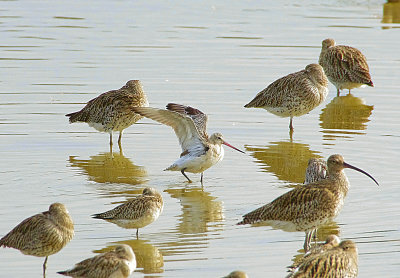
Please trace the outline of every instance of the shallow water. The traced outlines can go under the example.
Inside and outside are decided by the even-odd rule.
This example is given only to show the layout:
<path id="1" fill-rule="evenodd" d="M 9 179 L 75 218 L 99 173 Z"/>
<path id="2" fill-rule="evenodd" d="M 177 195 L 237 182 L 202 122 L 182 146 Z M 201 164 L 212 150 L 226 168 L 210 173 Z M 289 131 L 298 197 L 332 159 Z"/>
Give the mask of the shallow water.
<path id="1" fill-rule="evenodd" d="M 305 2 L 279 1 L 243 1 L 237 2 L 187 1 L 179 4 L 167 1 L 97 1 L 95 5 L 88 1 L 58 1 L 49 3 L 33 1 L 2 1 L 0 20 L 2 39 L 0 46 L 0 144 L 1 158 L 0 236 L 5 234 L 26 217 L 47 209 L 49 204 L 56 201 L 65 203 L 74 219 L 76 236 L 64 249 L 49 258 L 47 277 L 57 277 L 56 272 L 69 268 L 78 261 L 109 249 L 119 243 L 127 243 L 134 249 L 139 266 L 132 277 L 220 277 L 240 268 L 253 277 L 285 277 L 286 268 L 302 251 L 304 233 L 288 233 L 265 226 L 236 226 L 242 215 L 272 200 L 289 189 L 293 184 L 303 182 L 305 168 L 310 157 L 325 157 L 340 152 L 348 162 L 369 172 L 380 182 L 379 188 L 367 177 L 350 170 L 346 171 L 352 185 L 341 213 L 331 224 L 319 230 L 318 239 L 323 240 L 328 233 L 338 233 L 342 238 L 355 240 L 359 249 L 359 277 L 396 277 L 400 266 L 400 208 L 397 181 L 400 149 L 398 117 L 400 61 L 398 53 L 400 6 L 396 3 L 387 4 L 383 1 L 310 1 Z M 189 104 L 209 114 L 209 132 L 221 131 L 228 142 L 246 151 L 244 155 L 226 148 L 224 161 L 204 173 L 205 185 L 202 191 L 198 175 L 188 174 L 195 181 L 188 186 L 180 172 L 163 172 L 180 154 L 178 142 L 171 128 L 144 119 L 126 130 L 123 137 L 123 153 L 115 146 L 110 155 L 107 134 L 101 134 L 84 124 L 69 125 L 65 114 L 79 110 L 87 101 L 103 92 L 122 87 L 129 79 L 140 79 L 152 107 L 162 107 L 169 102 Z M 307 115 L 294 119 L 295 132 L 291 141 L 288 132 L 289 119 L 277 117 L 262 110 L 242 108 L 257 93 L 279 77 L 297 71 L 318 60 L 321 41 L 332 36 L 338 43 L 358 47 L 368 59 L 375 87 L 360 88 L 336 98 L 336 90 L 330 83 L 328 100 Z M 139 241 L 135 237 L 135 230 L 126 230 L 107 222 L 90 218 L 91 214 L 104 211 L 140 193 L 144 186 L 153 186 L 163 193 L 164 212 L 156 222 L 140 230 Z M 13 249 L 1 249 L 0 254 L 1 277 L 40 277 L 43 259 L 24 255 Z"/>

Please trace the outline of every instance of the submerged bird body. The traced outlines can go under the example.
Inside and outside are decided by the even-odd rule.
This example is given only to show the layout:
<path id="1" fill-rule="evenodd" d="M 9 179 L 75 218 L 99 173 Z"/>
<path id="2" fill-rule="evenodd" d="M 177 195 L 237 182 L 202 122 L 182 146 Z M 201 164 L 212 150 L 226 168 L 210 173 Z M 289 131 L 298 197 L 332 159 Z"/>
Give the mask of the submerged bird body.
<path id="1" fill-rule="evenodd" d="M 113 223 L 121 227 L 128 229 L 137 229 L 137 237 L 138 235 L 138 229 L 146 226 L 150 224 L 156 220 L 162 212 L 163 208 L 163 200 L 161 194 L 157 190 L 153 188 L 148 187 L 143 190 L 143 194 L 118 206 L 111 210 L 101 213 L 93 215 L 94 218 L 103 219 Z"/>
<path id="2" fill-rule="evenodd" d="M 163 124 L 171 126 L 174 130 L 179 140 L 182 151 L 180 158 L 164 170 L 173 171 L 180 171 L 191 183 L 191 181 L 184 172 L 201 173 L 201 181 L 202 183 L 203 172 L 223 159 L 224 155 L 224 151 L 222 144 L 226 145 L 238 151 L 243 152 L 224 141 L 221 133 L 214 133 L 209 137 L 207 133 L 207 116 L 199 110 L 191 107 L 172 103 L 167 104 L 167 110 L 148 107 L 138 107 L 132 108 L 135 112 Z"/>
<path id="3" fill-rule="evenodd" d="M 349 93 L 352 88 L 357 88 L 363 85 L 367 85 L 373 87 L 373 83 L 370 76 L 369 69 L 365 56 L 357 49 L 353 47 L 342 45 L 337 45 L 333 39 L 325 39 L 322 43 L 322 47 L 319 59 L 319 63 L 323 68 L 329 80 L 337 89 L 337 95 L 339 95 L 341 89 L 349 89 Z"/>
<path id="4" fill-rule="evenodd" d="M 358 251 L 354 242 L 350 240 L 346 240 L 341 242 L 338 246 L 332 247 L 325 251 L 304 259 L 304 261 L 286 278 L 312 278 L 316 277 L 333 278 L 355 278 L 358 274 Z"/>
<path id="5" fill-rule="evenodd" d="M 298 231 L 302 231 L 306 232 L 306 240 L 303 248 L 307 251 L 311 240 L 311 232 L 326 223 L 335 218 L 339 213 L 344 203 L 344 199 L 349 189 L 349 182 L 343 170 L 345 168 L 350 168 L 366 174 L 377 183 L 374 178 L 362 170 L 346 163 L 341 155 L 331 155 L 327 161 L 328 169 L 328 178 L 312 183 L 299 186 L 292 190 L 280 196 L 273 201 L 243 216 L 243 220 L 237 224 L 250 224 L 259 222 L 263 222 L 274 227 L 290 232 Z"/>
<path id="6" fill-rule="evenodd" d="M 142 118 L 143 117 L 133 112 L 131 108 L 134 107 L 149 106 L 148 101 L 139 80 L 130 80 L 121 88 L 117 90 L 112 90 L 102 94 L 88 102 L 84 108 L 77 112 L 71 113 L 66 115 L 69 119 L 70 123 L 79 122 L 86 122 L 92 127 L 101 132 L 106 132 L 110 134 L 110 143 L 112 146 L 112 131 L 119 131 L 120 134 L 118 142 L 120 145 L 123 130 L 130 126 Z"/>
<path id="7" fill-rule="evenodd" d="M 247 274 L 245 272 L 238 270 L 234 271 L 231 272 L 231 273 L 226 276 L 222 277 L 225 278 L 249 278 Z"/>
<path id="8" fill-rule="evenodd" d="M 332 234 L 328 236 L 327 237 L 325 242 L 321 244 L 317 244 L 313 246 L 306 252 L 302 258 L 294 263 L 289 268 L 289 272 L 295 272 L 298 267 L 306 260 L 308 260 L 312 257 L 315 257 L 320 255 L 320 254 L 332 249 L 340 244 L 340 238 L 335 235 Z"/>
<path id="9" fill-rule="evenodd" d="M 73 222 L 65 206 L 60 203 L 54 203 L 50 205 L 49 210 L 35 215 L 24 220 L 0 240 L 0 246 L 14 248 L 20 250 L 23 254 L 41 257 L 46 257 L 43 266 L 43 274 L 45 275 L 47 260 L 49 256 L 58 252 L 74 237 L 74 227 Z"/>
<path id="10" fill-rule="evenodd" d="M 321 66 L 317 64 L 310 64 L 303 70 L 290 74 L 279 79 L 270 84 L 269 86 L 256 95 L 254 99 L 244 106 L 247 108 L 262 108 L 275 115 L 282 117 L 290 117 L 290 129 L 293 129 L 292 121 L 293 117 L 303 115 L 308 113 L 322 103 L 326 98 L 328 94 L 328 81 Z"/>
<path id="11" fill-rule="evenodd" d="M 116 246 L 115 250 L 105 253 L 96 256 L 82 261 L 76 264 L 75 267 L 69 270 L 57 272 L 60 274 L 76 278 L 127 278 L 135 270 L 136 266 L 136 261 L 135 256 L 130 246 L 124 244 Z"/>

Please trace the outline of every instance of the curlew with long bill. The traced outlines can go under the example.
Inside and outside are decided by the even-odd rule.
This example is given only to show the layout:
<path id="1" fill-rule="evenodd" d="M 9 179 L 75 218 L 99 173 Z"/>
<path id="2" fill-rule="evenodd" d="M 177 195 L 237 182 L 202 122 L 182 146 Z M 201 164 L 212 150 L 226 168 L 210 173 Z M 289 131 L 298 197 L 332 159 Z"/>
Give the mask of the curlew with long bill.
<path id="1" fill-rule="evenodd" d="M 271 202 L 243 216 L 243 220 L 238 223 L 239 225 L 244 224 L 251 224 L 259 222 L 263 222 L 274 227 L 290 232 L 300 231 L 304 231 L 306 234 L 304 245 L 304 249 L 306 253 L 310 246 L 312 232 L 320 226 L 325 224 L 336 217 L 339 213 L 344 203 L 344 199 L 348 192 L 350 185 L 346 175 L 343 170 L 347 168 L 358 171 L 368 176 L 377 184 L 379 183 L 368 173 L 360 169 L 345 162 L 341 155 L 336 154 L 330 156 L 327 161 L 328 173 L 327 178 L 311 183 L 299 186 L 288 192 L 280 196 Z"/>

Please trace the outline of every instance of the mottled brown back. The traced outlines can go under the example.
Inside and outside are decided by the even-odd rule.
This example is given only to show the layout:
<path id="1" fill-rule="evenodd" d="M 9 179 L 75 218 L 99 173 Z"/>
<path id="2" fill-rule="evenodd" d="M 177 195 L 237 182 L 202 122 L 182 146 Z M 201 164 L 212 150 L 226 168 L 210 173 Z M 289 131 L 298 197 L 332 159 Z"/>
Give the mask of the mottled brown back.
<path id="1" fill-rule="evenodd" d="M 148 106 L 148 102 L 139 80 L 130 80 L 121 88 L 117 90 L 112 90 L 102 94 L 88 102 L 84 108 L 77 112 L 71 113 L 66 115 L 69 119 L 70 123 L 78 122 L 95 123 L 102 124 L 106 130 L 119 130 L 118 126 L 122 126 L 125 128 L 143 117 L 138 114 L 134 113 L 131 108 L 134 107 L 139 107 Z"/>
<path id="2" fill-rule="evenodd" d="M 55 203 L 50 206 L 50 210 L 39 214 L 37 214 L 24 220 L 0 240 L 0 246 L 15 248 L 27 255 L 40 256 L 38 257 L 48 256 L 59 251 L 71 240 L 74 235 L 74 226 L 71 218 L 65 208 L 62 204 Z M 62 207 L 51 208 L 60 205 Z"/>

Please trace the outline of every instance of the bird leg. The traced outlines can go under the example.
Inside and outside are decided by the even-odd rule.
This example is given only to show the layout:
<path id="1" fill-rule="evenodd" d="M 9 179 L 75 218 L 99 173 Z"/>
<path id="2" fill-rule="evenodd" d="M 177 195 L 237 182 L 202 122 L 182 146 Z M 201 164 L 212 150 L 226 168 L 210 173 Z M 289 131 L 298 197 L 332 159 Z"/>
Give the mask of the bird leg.
<path id="1" fill-rule="evenodd" d="M 337 97 L 341 96 L 340 95 L 340 91 L 337 87 Z"/>
<path id="2" fill-rule="evenodd" d="M 46 257 L 43 264 L 43 278 L 46 278 L 46 272 L 47 264 L 48 256 L 46 256 Z"/>
<path id="3" fill-rule="evenodd" d="M 305 239 L 303 247 L 306 254 L 310 248 L 310 245 L 313 232 L 313 230 L 309 231 L 306 231 Z"/>
<path id="4" fill-rule="evenodd" d="M 138 227 L 136 233 L 137 241 L 139 239 L 138 236 Z"/>
<path id="5" fill-rule="evenodd" d="M 112 133 L 111 131 L 110 134 L 110 142 L 109 140 L 110 144 L 110 148 L 111 148 L 113 144 Z"/>
<path id="6" fill-rule="evenodd" d="M 292 123 L 293 117 L 290 117 L 290 121 L 289 128 L 292 133 L 294 129 L 293 127 L 293 124 Z"/>
<path id="7" fill-rule="evenodd" d="M 315 246 L 317 243 L 317 229 L 314 229 L 312 230 L 314 242 Z"/>
<path id="8" fill-rule="evenodd" d="M 122 133 L 122 129 L 119 134 L 118 143 L 120 149 L 121 149 L 121 145 Z"/>
<path id="9" fill-rule="evenodd" d="M 189 178 L 185 173 L 184 170 L 187 168 L 183 169 L 182 168 L 181 172 L 187 179 L 189 183 L 193 183 L 192 182 Z"/>
<path id="10" fill-rule="evenodd" d="M 201 174 L 201 181 L 200 179 L 201 182 L 202 187 L 203 185 L 203 171 Z"/>

